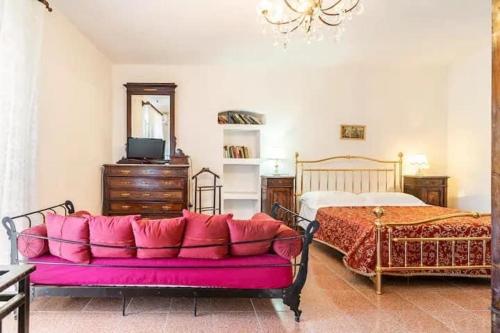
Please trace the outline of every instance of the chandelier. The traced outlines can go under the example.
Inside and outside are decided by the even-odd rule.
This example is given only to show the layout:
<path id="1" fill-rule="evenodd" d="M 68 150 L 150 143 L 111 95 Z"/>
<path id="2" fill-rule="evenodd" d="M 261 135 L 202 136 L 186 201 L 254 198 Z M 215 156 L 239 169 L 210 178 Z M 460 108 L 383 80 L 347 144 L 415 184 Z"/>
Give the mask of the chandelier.
<path id="1" fill-rule="evenodd" d="M 268 26 L 270 24 L 274 33 L 276 38 L 275 45 L 282 44 L 285 48 L 289 42 L 292 33 L 298 31 L 302 30 L 308 43 L 312 41 L 319 41 L 324 39 L 324 30 L 333 30 L 331 33 L 336 41 L 339 41 L 344 29 L 343 23 L 352 19 L 354 15 L 358 15 L 362 13 L 363 7 L 359 0 L 262 0 L 259 4 L 258 11 L 264 24 Z"/>

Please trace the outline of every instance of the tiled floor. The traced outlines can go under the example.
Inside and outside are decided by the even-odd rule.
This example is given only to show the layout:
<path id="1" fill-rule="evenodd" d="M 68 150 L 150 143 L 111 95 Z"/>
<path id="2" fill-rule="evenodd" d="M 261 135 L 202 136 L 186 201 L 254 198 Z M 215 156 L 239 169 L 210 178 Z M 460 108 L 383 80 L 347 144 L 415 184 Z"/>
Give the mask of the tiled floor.
<path id="1" fill-rule="evenodd" d="M 134 298 L 127 305 L 127 317 L 121 317 L 121 301 L 115 299 L 39 298 L 32 305 L 31 333 L 104 333 L 211 332 L 379 332 L 475 332 L 489 332 L 489 308 L 490 298 L 489 281 L 462 279 L 421 278 L 416 279 L 392 278 L 385 281 L 384 295 L 379 296 L 375 294 L 371 283 L 367 278 L 356 276 L 345 269 L 338 255 L 323 246 L 315 245 L 311 253 L 310 275 L 302 295 L 302 322 L 295 323 L 292 313 L 278 300 L 220 299 L 206 299 L 198 301 L 199 317 L 192 316 L 192 299 Z M 4 321 L 4 332 L 15 332 L 11 316 Z"/>

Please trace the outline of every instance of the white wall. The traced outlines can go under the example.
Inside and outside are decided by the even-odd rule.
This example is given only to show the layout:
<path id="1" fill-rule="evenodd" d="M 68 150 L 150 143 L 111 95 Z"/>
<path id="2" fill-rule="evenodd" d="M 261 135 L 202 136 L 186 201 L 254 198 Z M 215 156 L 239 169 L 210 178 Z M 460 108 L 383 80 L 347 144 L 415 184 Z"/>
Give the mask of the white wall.
<path id="1" fill-rule="evenodd" d="M 45 23 L 42 54 L 42 63 L 38 122 L 39 120 L 36 203 L 38 207 L 45 207 L 69 199 L 73 200 L 77 208 L 89 210 L 96 213 L 101 212 L 101 164 L 111 161 L 111 63 L 107 58 L 58 11 L 54 10 L 51 14 L 47 14 Z"/>
<path id="2" fill-rule="evenodd" d="M 450 206 L 457 207 L 462 209 L 489 212 L 491 208 L 491 73 L 491 49 L 489 39 L 485 41 L 474 53 L 460 57 L 449 67 L 448 88 L 448 172 L 450 179 Z"/>
<path id="3" fill-rule="evenodd" d="M 176 96 L 176 132 L 179 147 L 192 157 L 194 171 L 205 165 L 221 173 L 222 132 L 217 124 L 217 113 L 224 110 L 241 109 L 264 113 L 268 119 L 263 133 L 263 157 L 277 141 L 286 149 L 291 160 L 296 150 L 306 158 L 314 158 L 336 154 L 355 153 L 377 157 L 396 158 L 399 151 L 410 153 L 424 152 L 428 155 L 433 173 L 443 173 L 446 169 L 446 67 L 374 67 L 349 65 L 330 68 L 306 67 L 199 66 L 113 65 L 113 159 L 117 160 L 123 155 L 126 132 L 126 91 L 122 84 L 129 82 L 174 82 L 178 84 Z M 362 142 L 339 140 L 339 124 L 367 124 L 367 140 Z"/>

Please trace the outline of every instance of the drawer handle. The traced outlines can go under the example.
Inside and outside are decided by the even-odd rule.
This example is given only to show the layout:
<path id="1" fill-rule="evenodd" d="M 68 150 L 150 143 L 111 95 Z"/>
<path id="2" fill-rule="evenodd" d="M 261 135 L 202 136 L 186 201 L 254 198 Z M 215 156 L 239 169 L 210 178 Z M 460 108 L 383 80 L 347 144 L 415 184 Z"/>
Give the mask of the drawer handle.
<path id="1" fill-rule="evenodd" d="M 131 170 L 120 170 L 120 173 L 125 174 L 130 174 L 131 172 Z"/>
<path id="2" fill-rule="evenodd" d="M 128 181 L 124 181 L 119 183 L 121 184 L 119 185 L 130 185 L 130 182 Z"/>
<path id="3" fill-rule="evenodd" d="M 163 204 L 162 209 L 166 210 L 170 210 L 171 208 L 171 206 L 169 205 L 164 205 Z"/>
<path id="4" fill-rule="evenodd" d="M 169 193 L 165 193 L 162 195 L 166 198 L 170 197 L 173 195 Z"/>
<path id="5" fill-rule="evenodd" d="M 143 193 L 143 197 L 149 197 L 152 195 L 149 193 Z"/>
<path id="6" fill-rule="evenodd" d="M 120 196 L 123 197 L 129 197 L 130 195 L 130 193 L 121 193 Z"/>
<path id="7" fill-rule="evenodd" d="M 150 207 L 146 205 L 142 205 L 142 207 L 141 205 L 142 209 L 147 209 Z"/>
<path id="8" fill-rule="evenodd" d="M 131 207 L 128 205 L 122 205 L 121 208 L 124 209 L 128 209 Z"/>

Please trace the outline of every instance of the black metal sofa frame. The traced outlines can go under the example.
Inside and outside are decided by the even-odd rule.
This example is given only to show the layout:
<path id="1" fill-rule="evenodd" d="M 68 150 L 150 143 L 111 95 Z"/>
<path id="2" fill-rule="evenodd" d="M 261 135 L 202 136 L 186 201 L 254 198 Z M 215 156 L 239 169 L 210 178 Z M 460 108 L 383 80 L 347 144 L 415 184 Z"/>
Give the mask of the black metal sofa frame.
<path id="1" fill-rule="evenodd" d="M 197 316 L 197 298 L 214 297 L 267 298 L 282 298 L 283 302 L 294 312 L 296 322 L 300 321 L 301 312 L 299 308 L 301 291 L 306 281 L 308 269 L 309 249 L 314 234 L 319 228 L 319 223 L 315 220 L 311 221 L 275 203 L 272 210 L 272 216 L 276 217 L 279 210 L 283 214 L 289 214 L 294 217 L 295 225 L 300 221 L 308 221 L 308 226 L 302 235 L 303 241 L 303 248 L 299 259 L 290 263 L 294 270 L 294 281 L 288 288 L 280 289 L 236 289 L 216 288 L 182 287 L 112 286 L 74 286 L 40 285 L 32 284 L 32 296 L 62 296 L 85 297 L 117 297 L 122 298 L 122 314 L 125 315 L 126 301 L 132 297 L 160 296 L 171 297 L 193 297 L 194 316 Z M 10 260 L 12 265 L 27 264 L 34 264 L 28 260 L 19 260 L 17 241 L 19 234 L 16 228 L 16 222 L 23 220 L 28 221 L 28 227 L 32 227 L 32 220 L 37 216 L 45 221 L 45 214 L 49 212 L 55 213 L 62 210 L 66 216 L 75 212 L 74 204 L 70 201 L 65 201 L 64 203 L 36 211 L 12 217 L 3 217 L 2 223 L 6 230 L 11 244 Z"/>

